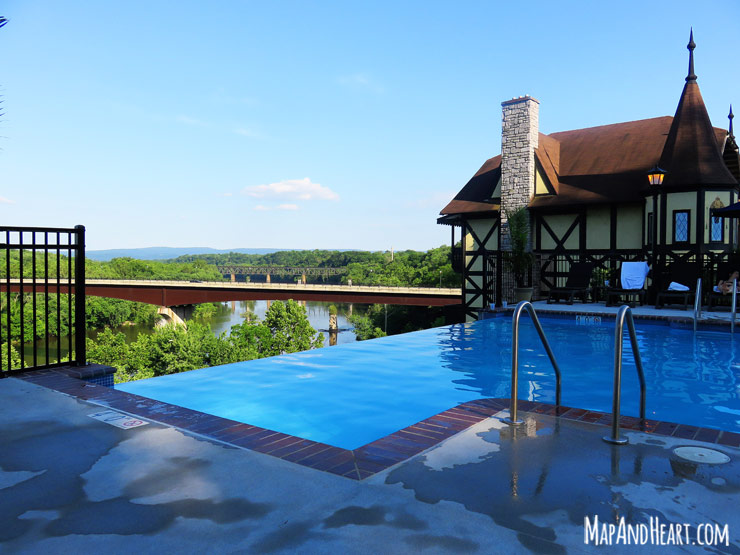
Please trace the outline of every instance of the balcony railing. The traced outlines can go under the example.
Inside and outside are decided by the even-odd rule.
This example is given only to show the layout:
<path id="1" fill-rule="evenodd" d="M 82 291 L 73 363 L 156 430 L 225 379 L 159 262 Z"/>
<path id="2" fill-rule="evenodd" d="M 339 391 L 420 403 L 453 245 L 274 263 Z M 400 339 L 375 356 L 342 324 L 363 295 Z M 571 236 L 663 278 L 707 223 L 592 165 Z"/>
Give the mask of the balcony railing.
<path id="1" fill-rule="evenodd" d="M 0 226 L 0 378 L 26 371 L 61 366 L 84 366 L 86 362 L 85 339 L 85 226 L 70 228 L 14 227 Z M 58 346 L 56 358 L 51 356 L 50 343 L 56 342 Z"/>

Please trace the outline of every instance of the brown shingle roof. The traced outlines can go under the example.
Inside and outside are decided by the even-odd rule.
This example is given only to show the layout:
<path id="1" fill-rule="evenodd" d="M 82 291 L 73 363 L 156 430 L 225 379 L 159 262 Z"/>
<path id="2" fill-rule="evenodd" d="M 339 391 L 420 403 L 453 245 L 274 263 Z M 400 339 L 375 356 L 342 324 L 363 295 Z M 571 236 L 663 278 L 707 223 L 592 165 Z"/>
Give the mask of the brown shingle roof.
<path id="1" fill-rule="evenodd" d="M 647 185 L 646 174 L 661 158 L 674 118 L 670 116 L 654 118 L 555 133 L 549 135 L 539 134 L 539 148 L 534 151 L 538 160 L 558 195 L 535 197 L 530 204 L 531 208 L 551 208 L 585 204 L 617 202 L 639 202 Z M 486 208 L 473 203 L 487 204 L 482 201 L 489 199 L 500 177 L 500 155 L 488 160 L 452 201 L 440 213 L 449 214 L 479 212 Z M 708 150 L 724 145 L 727 135 L 727 130 L 710 127 L 714 142 L 709 142 Z M 666 185 L 672 184 L 666 175 Z M 464 205 L 455 201 L 469 201 Z M 684 171 L 679 165 L 675 171 Z M 706 164 L 702 167 L 713 167 Z"/>
<path id="2" fill-rule="evenodd" d="M 501 175 L 501 154 L 486 161 L 483 165 L 447 206 L 439 213 L 443 215 L 495 211 L 501 207 L 490 200 Z"/>
<path id="3" fill-rule="evenodd" d="M 727 133 L 726 131 L 720 143 L 710 120 L 697 83 L 694 78 L 686 81 L 661 157 L 659 165 L 667 172 L 663 183 L 664 187 L 679 186 L 714 185 L 725 186 L 739 184 L 723 162 L 722 151 Z"/>
<path id="4" fill-rule="evenodd" d="M 555 133 L 548 136 L 560 142 L 560 176 L 576 176 L 613 174 L 640 171 L 646 172 L 655 165 L 659 158 L 672 120 L 670 116 L 654 118 Z"/>
<path id="5" fill-rule="evenodd" d="M 556 192 L 559 193 L 559 182 L 558 175 L 560 172 L 560 141 L 540 133 L 538 138 L 539 148 L 535 150 L 535 154 L 547 177 Z"/>

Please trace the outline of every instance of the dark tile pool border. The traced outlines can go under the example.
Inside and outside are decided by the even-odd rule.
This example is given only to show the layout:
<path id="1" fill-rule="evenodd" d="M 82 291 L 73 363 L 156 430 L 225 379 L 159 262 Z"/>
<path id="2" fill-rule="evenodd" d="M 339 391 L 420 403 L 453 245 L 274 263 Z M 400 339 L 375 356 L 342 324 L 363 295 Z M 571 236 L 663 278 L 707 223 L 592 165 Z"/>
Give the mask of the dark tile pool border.
<path id="1" fill-rule="evenodd" d="M 583 310 L 558 310 L 554 304 L 546 307 L 535 306 L 540 318 L 547 318 L 572 321 L 578 316 L 596 317 L 609 322 L 616 320 L 617 313 Z M 638 312 L 632 312 L 633 318 L 643 324 L 663 325 L 683 329 L 693 329 L 693 320 L 691 316 L 685 316 L 654 314 L 642 314 Z M 728 331 L 731 327 L 730 319 L 713 319 L 708 317 L 698 321 L 697 328 L 701 331 Z M 514 307 L 510 306 L 506 308 L 486 309 L 481 311 L 481 320 L 509 317 L 513 314 Z M 703 314 L 712 314 L 704 309 Z"/>
<path id="2" fill-rule="evenodd" d="M 466 429 L 509 408 L 510 399 L 485 398 L 463 403 L 356 449 L 348 450 L 219 417 L 117 390 L 87 380 L 98 377 L 105 371 L 105 367 L 94 366 L 89 373 L 73 368 L 57 368 L 20 374 L 14 377 L 85 400 L 93 402 L 213 440 L 263 453 L 291 462 L 351 479 L 362 480 L 410 458 L 432 447 Z M 620 416 L 620 428 L 735 447 L 740 447 L 740 434 L 731 432 L 647 419 L 642 425 L 636 417 Z M 583 409 L 519 400 L 519 411 L 553 416 L 605 426 L 611 426 L 611 414 Z"/>

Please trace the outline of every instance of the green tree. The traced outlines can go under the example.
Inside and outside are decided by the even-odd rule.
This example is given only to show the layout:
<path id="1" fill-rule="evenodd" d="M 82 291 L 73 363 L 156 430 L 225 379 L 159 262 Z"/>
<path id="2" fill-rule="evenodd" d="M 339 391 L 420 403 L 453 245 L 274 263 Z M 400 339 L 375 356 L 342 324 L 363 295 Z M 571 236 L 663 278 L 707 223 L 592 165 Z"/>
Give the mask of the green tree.
<path id="1" fill-rule="evenodd" d="M 386 333 L 379 327 L 374 325 L 373 321 L 366 315 L 356 314 L 348 318 L 354 327 L 354 332 L 358 341 L 382 337 L 386 336 Z"/>
<path id="2" fill-rule="evenodd" d="M 266 314 L 262 324 L 269 330 L 272 336 L 267 356 L 298 352 L 314 348 L 319 348 L 323 346 L 323 334 L 317 332 L 310 324 L 307 317 L 305 308 L 290 298 L 286 303 L 278 301 L 272 303 Z"/>
<path id="3" fill-rule="evenodd" d="M 140 333 L 134 343 L 126 344 L 124 335 L 107 329 L 100 333 L 95 341 L 88 339 L 88 360 L 117 368 L 116 381 L 122 382 L 181 372 L 195 369 L 287 353 L 291 353 L 323 346 L 323 337 L 311 327 L 303 307 L 291 300 L 286 303 L 275 302 L 268 311 L 264 322 L 246 320 L 241 324 L 233 326 L 229 337 L 224 333 L 216 336 L 208 325 L 192 320 L 186 326 L 169 324 L 155 330 L 153 334 Z"/>
<path id="4" fill-rule="evenodd" d="M 12 369 L 19 369 L 21 366 L 21 358 L 14 346 L 10 346 L 10 359 L 8 359 L 8 342 L 3 342 L 0 346 L 0 372 Z"/>

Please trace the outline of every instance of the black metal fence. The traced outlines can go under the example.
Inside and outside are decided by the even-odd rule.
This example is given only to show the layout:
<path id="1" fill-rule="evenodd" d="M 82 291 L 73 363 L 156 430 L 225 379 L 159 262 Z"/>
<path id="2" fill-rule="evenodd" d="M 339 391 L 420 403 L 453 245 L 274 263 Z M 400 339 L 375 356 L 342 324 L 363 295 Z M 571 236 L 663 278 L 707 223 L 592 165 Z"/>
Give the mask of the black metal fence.
<path id="1" fill-rule="evenodd" d="M 19 372 L 59 366 L 82 366 L 86 365 L 85 332 L 85 226 L 70 228 L 12 227 L 0 226 L 0 378 Z M 51 357 L 50 342 L 57 342 L 59 356 Z"/>
<path id="2" fill-rule="evenodd" d="M 603 293 L 609 282 L 618 276 L 623 261 L 647 260 L 651 266 L 651 271 L 648 277 L 649 290 L 651 294 L 666 288 L 673 279 L 672 270 L 674 263 L 687 263 L 696 266 L 696 276 L 702 278 L 703 293 L 710 292 L 720 279 L 727 279 L 727 275 L 722 275 L 729 267 L 740 270 L 740 255 L 725 252 L 691 253 L 681 253 L 665 252 L 652 258 L 642 251 L 635 250 L 616 253 L 562 253 L 537 255 L 536 265 L 539 269 L 539 286 L 541 295 L 546 295 L 551 288 L 565 286 L 571 265 L 580 261 L 593 263 L 594 267 L 591 279 L 591 300 L 596 301 L 603 300 Z M 693 286 L 692 282 L 683 285 Z"/>
<path id="3" fill-rule="evenodd" d="M 504 301 L 508 303 L 514 303 L 516 299 L 515 287 L 517 287 L 515 276 L 510 266 L 506 263 L 502 252 L 498 251 L 487 251 L 485 258 L 485 270 L 483 276 L 483 285 L 484 307 L 493 304 L 500 307 Z M 523 287 L 533 287 L 533 272 L 531 267 L 524 277 Z"/>

